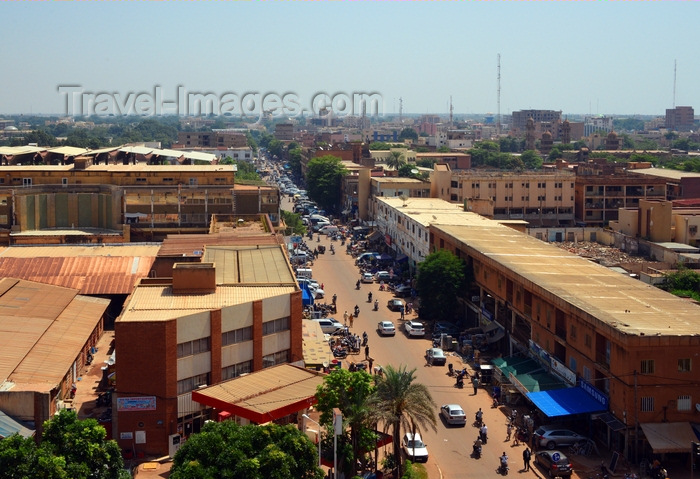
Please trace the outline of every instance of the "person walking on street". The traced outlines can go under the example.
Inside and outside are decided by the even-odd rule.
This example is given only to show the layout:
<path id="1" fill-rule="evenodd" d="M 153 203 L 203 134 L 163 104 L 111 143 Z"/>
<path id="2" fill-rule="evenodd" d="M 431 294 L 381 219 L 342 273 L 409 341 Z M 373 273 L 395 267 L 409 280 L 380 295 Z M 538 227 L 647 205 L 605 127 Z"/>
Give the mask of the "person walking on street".
<path id="1" fill-rule="evenodd" d="M 529 471 L 530 469 L 531 452 L 530 449 L 526 447 L 524 451 L 523 451 L 524 471 Z"/>
<path id="2" fill-rule="evenodd" d="M 373 374 L 373 364 L 374 360 L 371 358 L 369 358 L 368 361 L 368 372 L 371 374 Z"/>
<path id="3" fill-rule="evenodd" d="M 480 437 L 483 443 L 486 444 L 487 442 L 487 435 L 488 429 L 485 423 L 483 423 L 480 429 Z"/>
<path id="4" fill-rule="evenodd" d="M 365 347 L 365 359 L 368 360 L 369 358 L 369 347 L 367 344 Z"/>
<path id="5" fill-rule="evenodd" d="M 405 313 L 405 309 L 403 305 L 402 305 L 400 309 L 400 315 L 401 313 L 400 319 L 403 320 L 404 320 Z"/>
<path id="6" fill-rule="evenodd" d="M 353 327 L 354 321 L 354 317 L 351 313 L 349 316 L 349 323 L 351 328 Z"/>
<path id="7" fill-rule="evenodd" d="M 506 442 L 510 441 L 513 430 L 513 426 L 511 422 L 507 426 L 507 431 Z"/>
<path id="8" fill-rule="evenodd" d="M 347 310 L 346 310 L 343 315 L 344 323 L 345 326 L 347 326 L 348 320 L 348 314 Z"/>
<path id="9" fill-rule="evenodd" d="M 472 379 L 472 383 L 474 392 L 474 395 L 477 395 L 477 391 L 479 384 L 479 380 L 475 375 Z"/>

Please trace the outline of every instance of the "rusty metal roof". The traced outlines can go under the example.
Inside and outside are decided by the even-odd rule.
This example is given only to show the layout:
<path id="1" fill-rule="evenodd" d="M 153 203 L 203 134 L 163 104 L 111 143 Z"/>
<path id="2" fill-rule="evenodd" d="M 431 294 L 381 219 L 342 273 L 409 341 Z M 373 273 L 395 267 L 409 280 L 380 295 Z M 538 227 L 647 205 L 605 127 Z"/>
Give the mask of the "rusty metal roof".
<path id="1" fill-rule="evenodd" d="M 298 411 L 314 404 L 317 387 L 323 384 L 325 374 L 289 364 L 281 364 L 191 392 L 192 399 L 198 402 L 225 410 L 258 423 L 268 422 Z"/>
<path id="2" fill-rule="evenodd" d="M 155 259 L 153 256 L 72 256 L 65 257 L 55 256 L 38 256 L 43 253 L 37 250 L 34 256 L 30 257 L 23 256 L 31 252 L 32 248 L 8 248 L 0 256 L 0 276 L 11 277 L 79 290 L 80 294 L 93 295 L 118 294 L 130 294 L 134 287 L 141 278 L 148 276 Z M 10 257 L 5 254 L 10 250 L 21 250 L 22 256 L 18 257 Z"/>
<path id="3" fill-rule="evenodd" d="M 0 384 L 7 380 L 15 384 L 14 389 L 49 391 L 56 387 L 66 375 L 91 333 L 99 323 L 109 304 L 108 300 L 77 295 L 77 290 L 11 278 L 5 278 L 0 281 Z"/>

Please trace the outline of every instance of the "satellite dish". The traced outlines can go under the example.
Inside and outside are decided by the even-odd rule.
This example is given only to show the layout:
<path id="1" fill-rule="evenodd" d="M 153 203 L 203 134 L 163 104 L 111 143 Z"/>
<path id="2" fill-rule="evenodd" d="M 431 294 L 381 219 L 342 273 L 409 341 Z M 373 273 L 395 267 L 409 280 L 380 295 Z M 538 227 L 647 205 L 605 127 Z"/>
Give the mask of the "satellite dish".
<path id="1" fill-rule="evenodd" d="M 411 170 L 412 175 L 413 174 L 416 174 L 420 171 L 418 170 L 414 168 L 414 169 Z"/>

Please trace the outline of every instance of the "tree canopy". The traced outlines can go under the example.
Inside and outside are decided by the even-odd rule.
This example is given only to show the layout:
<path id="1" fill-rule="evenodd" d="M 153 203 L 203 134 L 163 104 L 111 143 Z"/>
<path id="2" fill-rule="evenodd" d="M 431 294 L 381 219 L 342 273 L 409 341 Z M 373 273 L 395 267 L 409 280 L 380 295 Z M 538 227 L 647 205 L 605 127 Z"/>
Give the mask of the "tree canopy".
<path id="1" fill-rule="evenodd" d="M 341 183 L 342 177 L 346 174 L 347 170 L 342 166 L 341 159 L 332 155 L 325 155 L 325 156 L 314 158 L 309 161 L 307 169 L 307 188 L 309 197 L 327 211 L 332 212 L 337 212 L 340 199 Z"/>
<path id="2" fill-rule="evenodd" d="M 420 316 L 429 319 L 452 319 L 457 311 L 457 297 L 464 288 L 466 280 L 466 269 L 464 263 L 452 253 L 446 250 L 439 250 L 426 256 L 425 260 L 418 265 L 417 289 L 421 298 Z"/>
<path id="3" fill-rule="evenodd" d="M 403 152 L 395 150 L 391 150 L 389 156 L 385 162 L 387 167 L 398 170 L 402 165 L 406 164 L 405 154 Z"/>
<path id="4" fill-rule="evenodd" d="M 45 423 L 41 441 L 38 446 L 32 438 L 25 438 L 15 435 L 0 441 L 0 471 L 2 479 L 31 479 L 35 478 L 62 479 L 125 479 L 130 477 L 129 472 L 123 469 L 123 461 L 119 447 L 115 441 L 105 439 L 106 431 L 95 419 L 78 420 L 76 412 L 63 410 Z"/>
<path id="5" fill-rule="evenodd" d="M 413 128 L 408 127 L 408 128 L 403 128 L 399 135 L 399 139 L 402 140 L 408 139 L 417 140 L 418 138 L 418 134 Z"/>
<path id="6" fill-rule="evenodd" d="M 230 478 L 253 479 L 286 479 L 290 478 L 311 479 L 321 479 L 324 473 L 318 466 L 318 458 L 316 446 L 300 431 L 293 425 L 282 426 L 275 424 L 241 426 L 232 421 L 205 424 L 201 432 L 192 435 L 184 445 L 176 453 L 170 475 L 170 479 L 217 479 Z"/>

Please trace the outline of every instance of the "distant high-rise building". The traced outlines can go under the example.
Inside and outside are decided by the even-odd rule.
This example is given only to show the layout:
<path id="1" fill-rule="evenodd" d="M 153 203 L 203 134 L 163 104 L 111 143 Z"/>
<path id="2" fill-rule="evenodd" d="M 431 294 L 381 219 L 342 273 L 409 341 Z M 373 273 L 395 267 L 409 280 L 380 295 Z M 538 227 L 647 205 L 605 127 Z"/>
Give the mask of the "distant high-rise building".
<path id="1" fill-rule="evenodd" d="M 584 117 L 584 136 L 588 137 L 589 136 L 597 132 L 603 132 L 610 133 L 613 129 L 613 118 L 606 116 L 598 116 L 594 117 Z"/>
<path id="2" fill-rule="evenodd" d="M 693 128 L 694 122 L 694 111 L 693 107 L 687 106 L 679 106 L 672 109 L 667 109 L 665 119 L 665 127 L 671 130 L 680 131 L 689 131 Z"/>
<path id="3" fill-rule="evenodd" d="M 540 123 L 544 122 L 549 123 L 557 123 L 561 122 L 561 117 L 562 111 L 544 110 L 522 110 L 512 112 L 512 129 L 518 131 L 524 131 L 530 118 L 536 123 Z"/>

